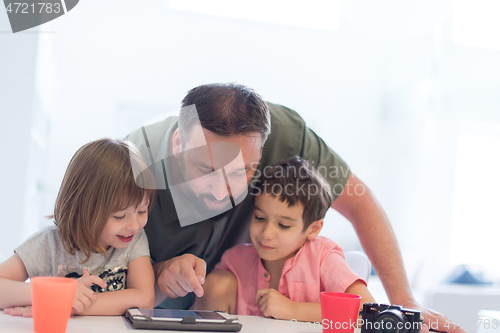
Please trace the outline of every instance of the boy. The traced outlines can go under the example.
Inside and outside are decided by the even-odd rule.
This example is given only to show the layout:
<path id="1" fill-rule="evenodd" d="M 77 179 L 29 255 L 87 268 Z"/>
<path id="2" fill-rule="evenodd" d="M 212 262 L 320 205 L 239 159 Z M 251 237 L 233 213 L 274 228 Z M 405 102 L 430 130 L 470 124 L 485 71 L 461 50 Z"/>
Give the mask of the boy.
<path id="1" fill-rule="evenodd" d="M 323 219 L 332 202 L 332 196 L 327 184 L 317 172 L 308 168 L 307 162 L 296 156 L 265 170 L 253 188 L 253 193 L 256 197 L 250 228 L 251 244 L 240 244 L 226 251 L 212 273 L 207 276 L 204 286 L 205 295 L 195 302 L 194 309 L 224 310 L 233 314 L 266 316 L 278 319 L 321 322 L 320 292 L 326 291 L 356 294 L 362 297 L 360 307 L 366 302 L 374 301 L 366 286 L 366 282 L 354 273 L 346 262 L 341 248 L 334 242 L 318 235 L 323 225 Z"/>

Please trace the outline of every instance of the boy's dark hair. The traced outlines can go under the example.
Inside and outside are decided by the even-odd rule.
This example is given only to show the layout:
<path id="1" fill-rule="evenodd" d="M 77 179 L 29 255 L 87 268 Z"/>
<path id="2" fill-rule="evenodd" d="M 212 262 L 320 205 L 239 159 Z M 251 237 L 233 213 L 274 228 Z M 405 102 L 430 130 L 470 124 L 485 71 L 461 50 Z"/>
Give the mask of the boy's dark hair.
<path id="1" fill-rule="evenodd" d="M 304 231 L 310 226 L 312 222 L 322 219 L 333 202 L 333 197 L 329 185 L 317 171 L 309 168 L 308 162 L 296 155 L 264 169 L 263 173 L 255 184 L 253 194 L 256 195 L 264 194 L 279 198 L 281 202 L 287 202 L 289 207 L 301 203 L 304 208 L 302 218 L 304 222 Z"/>
<path id="2" fill-rule="evenodd" d="M 226 137 L 234 135 L 242 135 L 256 132 L 262 134 L 262 146 L 266 140 L 271 130 L 269 109 L 261 97 L 254 91 L 246 86 L 234 83 L 213 83 L 199 86 L 191 89 L 183 99 L 181 104 L 182 108 L 179 118 L 179 126 L 181 138 L 185 143 L 192 125 L 197 121 L 198 117 L 202 127 L 220 136 Z M 196 109 L 187 107 L 187 106 L 194 105 Z"/>

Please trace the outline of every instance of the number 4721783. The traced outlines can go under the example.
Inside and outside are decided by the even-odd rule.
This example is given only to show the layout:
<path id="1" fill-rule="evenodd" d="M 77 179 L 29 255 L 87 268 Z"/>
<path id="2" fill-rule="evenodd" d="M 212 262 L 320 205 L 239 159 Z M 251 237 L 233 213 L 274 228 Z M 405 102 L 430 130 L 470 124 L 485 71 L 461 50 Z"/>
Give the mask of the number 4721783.
<path id="1" fill-rule="evenodd" d="M 13 13 L 39 13 L 37 14 L 45 13 L 49 14 L 53 13 L 57 14 L 61 12 L 61 3 L 46 3 L 40 2 L 38 3 L 30 3 L 32 4 L 24 3 L 9 3 L 6 8 L 6 10 L 9 14 Z"/>

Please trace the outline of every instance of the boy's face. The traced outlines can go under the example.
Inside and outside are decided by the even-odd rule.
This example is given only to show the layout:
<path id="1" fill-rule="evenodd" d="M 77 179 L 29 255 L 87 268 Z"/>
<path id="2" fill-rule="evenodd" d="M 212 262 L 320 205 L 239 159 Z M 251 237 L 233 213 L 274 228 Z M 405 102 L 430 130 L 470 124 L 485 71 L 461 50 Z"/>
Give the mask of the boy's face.
<path id="1" fill-rule="evenodd" d="M 317 221 L 310 225 L 305 231 L 303 230 L 304 224 L 302 217 L 303 211 L 303 206 L 299 203 L 293 206 L 288 207 L 288 203 L 281 202 L 278 197 L 263 194 L 256 197 L 250 228 L 250 234 L 252 242 L 261 258 L 267 261 L 272 261 L 293 257 L 307 239 L 313 238 L 318 234 L 321 227 L 317 230 Z"/>

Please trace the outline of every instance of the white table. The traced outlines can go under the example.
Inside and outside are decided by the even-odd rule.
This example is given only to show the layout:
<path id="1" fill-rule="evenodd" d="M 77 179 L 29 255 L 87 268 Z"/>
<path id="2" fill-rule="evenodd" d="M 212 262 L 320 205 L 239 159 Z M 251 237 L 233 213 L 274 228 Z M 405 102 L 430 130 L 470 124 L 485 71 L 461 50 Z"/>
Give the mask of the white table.
<path id="1" fill-rule="evenodd" d="M 153 333 L 153 330 L 134 330 L 129 322 L 124 317 L 116 316 L 103 317 L 97 316 L 76 316 L 69 319 L 67 333 L 101 333 L 140 332 L 146 332 Z M 243 326 L 241 332 L 244 333 L 275 333 L 279 332 L 308 333 L 321 333 L 322 331 L 320 326 L 313 327 L 312 322 L 307 328 L 305 323 L 300 323 L 302 327 L 297 327 L 297 325 L 288 321 L 271 319 L 261 317 L 249 316 L 238 316 Z M 16 333 L 33 332 L 33 322 L 32 318 L 13 317 L 5 314 L 0 309 L 0 332 L 5 333 Z M 359 333 L 361 329 L 355 329 L 354 333 Z M 173 333 L 175 331 L 163 331 Z"/>

